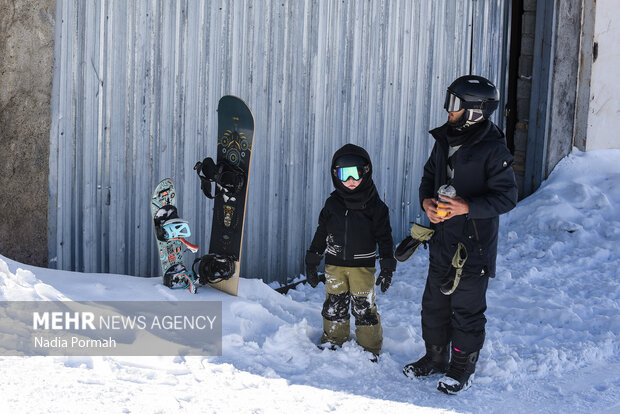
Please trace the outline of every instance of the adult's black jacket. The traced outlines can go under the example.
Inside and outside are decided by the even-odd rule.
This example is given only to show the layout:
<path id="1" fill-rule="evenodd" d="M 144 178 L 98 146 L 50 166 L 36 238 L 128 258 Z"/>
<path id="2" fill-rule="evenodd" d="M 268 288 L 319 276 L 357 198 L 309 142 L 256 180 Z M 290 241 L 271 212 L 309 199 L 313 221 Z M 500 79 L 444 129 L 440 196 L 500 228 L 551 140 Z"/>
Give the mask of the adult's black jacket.
<path id="1" fill-rule="evenodd" d="M 518 196 L 517 187 L 512 167 L 513 158 L 506 146 L 504 135 L 495 124 L 487 120 L 480 125 L 473 126 L 475 132 L 451 158 L 451 165 L 454 170 L 454 177 L 451 183 L 457 194 L 468 202 L 470 214 L 456 216 L 442 223 L 430 224 L 436 231 L 430 242 L 430 265 L 447 269 L 456 250 L 459 241 L 467 247 L 468 257 L 464 267 L 464 273 L 484 274 L 495 277 L 499 219 L 499 215 L 508 212 L 516 205 Z M 429 132 L 436 141 L 430 156 L 424 167 L 424 172 L 419 191 L 420 204 L 424 199 L 435 197 L 440 186 L 448 182 L 447 172 L 448 152 L 448 123 Z"/>

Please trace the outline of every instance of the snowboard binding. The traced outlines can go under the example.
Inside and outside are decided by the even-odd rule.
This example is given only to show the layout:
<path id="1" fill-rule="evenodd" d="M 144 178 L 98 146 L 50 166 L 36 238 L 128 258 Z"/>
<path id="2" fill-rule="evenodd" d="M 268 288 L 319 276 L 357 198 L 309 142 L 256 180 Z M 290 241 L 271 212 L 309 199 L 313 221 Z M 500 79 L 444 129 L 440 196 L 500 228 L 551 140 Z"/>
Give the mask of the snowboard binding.
<path id="1" fill-rule="evenodd" d="M 185 238 L 191 236 L 191 231 L 188 222 L 179 218 L 176 206 L 168 204 L 163 206 L 156 211 L 154 219 L 157 240 L 161 241 L 180 240 L 193 254 L 198 251 L 199 247 L 187 241 Z"/>
<path id="2" fill-rule="evenodd" d="M 195 283 L 195 277 L 193 272 L 189 272 L 182 264 L 178 264 L 173 266 L 167 270 L 163 277 L 163 284 L 168 287 L 172 289 L 188 289 L 192 293 L 197 293 L 197 287 Z"/>
<path id="3" fill-rule="evenodd" d="M 231 278 L 235 273 L 235 261 L 237 260 L 235 257 L 218 255 L 216 254 L 208 254 L 195 260 L 192 266 L 192 270 L 195 274 L 195 266 L 198 262 L 198 267 L 199 283 L 204 285 L 217 283 Z"/>
<path id="4" fill-rule="evenodd" d="M 224 196 L 225 202 L 229 200 L 234 201 L 234 197 L 243 189 L 246 179 L 246 174 L 239 168 L 233 165 L 224 159 L 216 164 L 211 157 L 207 157 L 202 162 L 198 161 L 194 167 L 201 181 L 201 189 L 207 198 L 212 199 L 220 195 Z M 213 192 L 211 183 L 215 183 L 215 189 Z"/>

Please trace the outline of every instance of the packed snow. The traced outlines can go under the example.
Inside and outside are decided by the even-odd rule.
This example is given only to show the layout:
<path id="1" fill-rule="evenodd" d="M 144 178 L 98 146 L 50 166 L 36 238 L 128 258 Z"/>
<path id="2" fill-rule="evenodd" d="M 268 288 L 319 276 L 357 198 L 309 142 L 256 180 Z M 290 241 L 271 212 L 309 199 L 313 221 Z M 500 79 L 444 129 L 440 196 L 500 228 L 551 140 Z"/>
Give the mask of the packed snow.
<path id="1" fill-rule="evenodd" d="M 325 292 L 322 284 L 316 289 L 303 285 L 283 296 L 257 279 L 241 279 L 238 298 L 204 287 L 196 295 L 162 286 L 159 278 L 148 279 L 106 274 L 85 274 L 31 267 L 0 256 L 0 301 L 27 300 L 211 300 L 223 302 L 223 356 L 192 357 L 0 357 L 0 404 L 4 412 L 356 412 L 410 412 L 506 413 L 539 412 L 620 413 L 620 268 L 620 150 L 605 150 L 583 153 L 576 150 L 561 162 L 539 190 L 501 218 L 497 277 L 489 282 L 486 338 L 472 388 L 455 397 L 436 391 L 437 376 L 411 381 L 400 372 L 403 365 L 419 358 L 425 351 L 420 329 L 420 305 L 427 269 L 428 251 L 421 249 L 407 262 L 398 266 L 391 289 L 376 296 L 384 330 L 384 348 L 378 363 L 369 362 L 369 356 L 353 340 L 337 351 L 317 349 L 322 323 L 320 312 Z"/>

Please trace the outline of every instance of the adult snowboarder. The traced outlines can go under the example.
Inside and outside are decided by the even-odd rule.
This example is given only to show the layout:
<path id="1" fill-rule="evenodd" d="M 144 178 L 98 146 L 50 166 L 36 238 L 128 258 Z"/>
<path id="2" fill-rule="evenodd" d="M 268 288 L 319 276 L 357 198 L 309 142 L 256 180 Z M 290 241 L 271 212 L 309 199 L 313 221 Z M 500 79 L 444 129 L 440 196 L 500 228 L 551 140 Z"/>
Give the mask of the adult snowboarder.
<path id="1" fill-rule="evenodd" d="M 499 91 L 489 80 L 479 76 L 464 76 L 455 80 L 447 89 L 444 107 L 449 114 L 447 123 L 429 132 L 436 141 L 424 169 L 419 191 L 419 198 L 435 232 L 430 241 L 430 261 L 427 279 L 422 301 L 422 333 L 427 352 L 420 360 L 404 366 L 403 373 L 412 378 L 438 373 L 446 373 L 438 382 L 438 390 L 453 395 L 470 387 L 479 353 L 485 338 L 486 291 L 489 277 L 495 277 L 499 219 L 499 215 L 510 211 L 517 203 L 517 188 L 512 165 L 513 159 L 506 146 L 504 136 L 500 129 L 488 119 L 499 105 Z M 449 196 L 453 189 L 457 196 Z"/>
<path id="2" fill-rule="evenodd" d="M 325 251 L 326 298 L 322 310 L 324 331 L 320 342 L 330 347 L 341 346 L 350 336 L 349 306 L 355 319 L 357 342 L 366 350 L 375 355 L 371 358 L 374 362 L 382 347 L 382 328 L 375 300 L 375 263 L 378 244 L 381 270 L 376 282 L 384 293 L 390 285 L 396 262 L 393 256 L 393 245 L 388 208 L 379 196 L 372 178 L 372 164 L 368 153 L 361 147 L 348 143 L 334 154 L 330 171 L 335 190 L 326 201 L 319 217 L 319 224 L 305 259 L 308 283 L 315 288 L 319 282 L 317 268 Z"/>

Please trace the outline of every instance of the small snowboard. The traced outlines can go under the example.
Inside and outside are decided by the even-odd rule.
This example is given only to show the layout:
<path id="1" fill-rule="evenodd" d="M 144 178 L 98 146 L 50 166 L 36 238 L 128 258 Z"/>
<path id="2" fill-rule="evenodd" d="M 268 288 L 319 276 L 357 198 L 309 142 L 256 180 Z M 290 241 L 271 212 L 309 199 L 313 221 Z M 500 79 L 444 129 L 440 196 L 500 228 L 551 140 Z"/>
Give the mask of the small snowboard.
<path id="1" fill-rule="evenodd" d="M 214 200 L 209 253 L 199 260 L 198 272 L 201 284 L 209 284 L 215 288 L 237 296 L 242 247 L 244 222 L 254 130 L 254 119 L 249 107 L 238 97 L 228 95 L 221 98 L 218 105 L 218 141 L 216 162 L 211 158 L 206 158 L 194 167 L 201 180 L 201 187 L 205 196 Z"/>
<path id="2" fill-rule="evenodd" d="M 196 293 L 196 286 L 192 272 L 188 271 L 184 264 L 183 257 L 184 247 L 195 253 L 199 248 L 184 239 L 191 235 L 188 223 L 178 217 L 176 192 L 171 179 L 167 178 L 159 183 L 152 194 L 151 211 L 156 239 L 159 258 L 163 277 L 163 284 L 171 288 L 188 288 L 192 293 Z"/>

